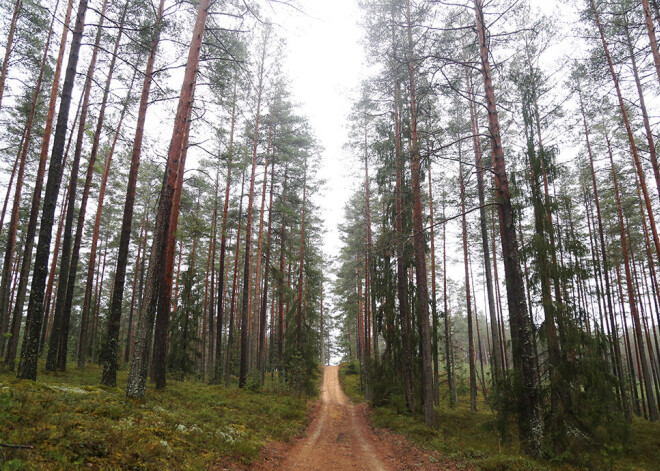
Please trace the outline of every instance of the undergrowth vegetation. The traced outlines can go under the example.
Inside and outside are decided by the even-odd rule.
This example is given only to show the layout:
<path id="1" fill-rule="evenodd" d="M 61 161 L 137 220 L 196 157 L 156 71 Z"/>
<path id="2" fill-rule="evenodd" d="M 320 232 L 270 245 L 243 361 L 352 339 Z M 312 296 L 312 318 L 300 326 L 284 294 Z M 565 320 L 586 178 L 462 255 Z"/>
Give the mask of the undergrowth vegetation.
<path id="1" fill-rule="evenodd" d="M 440 383 L 440 404 L 435 407 L 437 428 L 430 428 L 425 425 L 422 414 L 410 414 L 406 411 L 404 398 L 394 395 L 387 404 L 374 405 L 371 417 L 374 426 L 389 429 L 428 449 L 438 450 L 449 457 L 453 457 L 476 469 L 489 471 L 504 470 L 556 470 L 575 471 L 584 469 L 621 471 L 654 470 L 660 469 L 660 425 L 636 418 L 630 429 L 630 436 L 624 445 L 602 449 L 595 449 L 578 457 L 580 462 L 564 460 L 543 461 L 530 459 L 520 454 L 515 436 L 503 442 L 497 434 L 497 420 L 480 393 L 478 397 L 478 412 L 470 413 L 467 387 L 458 387 L 459 396 L 457 405 L 453 409 L 448 406 L 448 392 L 446 383 Z M 340 381 L 343 389 L 353 402 L 365 401 L 360 386 L 359 370 L 355 363 L 343 363 L 340 372 Z M 458 378 L 464 382 L 466 378 Z"/>
<path id="2" fill-rule="evenodd" d="M 217 462 L 246 464 L 256 457 L 264 443 L 271 440 L 286 441 L 303 430 L 307 423 L 306 397 L 288 393 L 278 381 L 269 377 L 261 391 L 242 390 L 190 381 L 170 381 L 164 391 L 149 390 L 144 401 L 129 400 L 125 397 L 126 370 L 119 373 L 118 389 L 97 386 L 101 373 L 100 367 L 90 366 L 82 370 L 74 368 L 65 373 L 40 372 L 38 382 L 16 380 L 8 371 L 0 371 L 0 443 L 7 445 L 24 445 L 32 448 L 0 447 L 0 469 L 134 469 L 138 470 L 205 469 Z"/>

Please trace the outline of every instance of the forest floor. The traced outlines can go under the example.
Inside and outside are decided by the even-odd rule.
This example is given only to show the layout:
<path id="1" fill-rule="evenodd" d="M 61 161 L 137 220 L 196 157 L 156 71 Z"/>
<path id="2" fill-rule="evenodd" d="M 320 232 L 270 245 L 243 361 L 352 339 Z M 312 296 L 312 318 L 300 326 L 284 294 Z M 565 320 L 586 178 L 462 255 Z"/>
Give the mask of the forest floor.
<path id="1" fill-rule="evenodd" d="M 445 382 L 440 389 L 440 405 L 435 407 L 437 427 L 432 429 L 424 425 L 422 414 L 408 414 L 402 398 L 394 397 L 389 404 L 365 408 L 376 434 L 389 433 L 413 442 L 426 453 L 435 453 L 449 462 L 462 463 L 462 469 L 528 471 L 576 471 L 581 470 L 644 471 L 660 471 L 660 423 L 652 423 L 640 418 L 635 418 L 628 431 L 628 441 L 615 447 L 588 450 L 573 458 L 566 456 L 551 460 L 532 460 L 519 453 L 517 437 L 513 436 L 509 441 L 503 442 L 498 438 L 494 415 L 480 394 L 478 398 L 478 412 L 474 413 L 469 411 L 469 398 L 466 384 L 459 386 L 458 404 L 452 409 L 447 404 L 448 391 Z M 343 389 L 352 401 L 360 407 L 365 402 L 356 364 L 342 364 L 339 376 Z"/>
<path id="2" fill-rule="evenodd" d="M 426 452 L 415 446 L 403 438 L 384 429 L 374 430 L 370 424 L 368 407 L 364 404 L 354 405 L 342 389 L 338 378 L 339 367 L 334 365 L 325 367 L 323 383 L 321 389 L 321 404 L 304 437 L 288 448 L 273 444 L 265 449 L 261 458 L 256 461 L 251 469 L 258 471 L 283 470 L 335 471 L 352 470 L 394 471 L 399 470 L 444 470 L 469 469 L 463 464 L 446 458 L 437 452 Z"/>
<path id="3" fill-rule="evenodd" d="M 246 389 L 207 384 L 201 381 L 176 381 L 168 378 L 167 388 L 158 392 L 149 383 L 145 399 L 140 401 L 126 399 L 125 392 L 127 373 L 125 369 L 119 372 L 117 389 L 98 386 L 102 369 L 94 364 L 80 370 L 72 365 L 66 372 L 47 372 L 40 367 L 38 381 L 19 380 L 4 368 L 0 371 L 0 470 L 70 470 L 81 469 L 104 470 L 201 470 L 226 468 L 243 468 L 255 460 L 266 443 L 286 443 L 303 432 L 309 423 L 310 398 L 289 393 L 281 383 L 268 377 L 265 388 L 258 388 L 258 381 L 250 380 Z"/>
<path id="4" fill-rule="evenodd" d="M 485 470 L 556 470 L 601 469 L 638 471 L 660 469 L 660 426 L 637 418 L 632 425 L 628 442 L 617 449 L 598 450 L 596 466 L 578 467 L 565 462 L 532 461 L 518 454 L 515 439 L 508 443 L 500 443 L 495 432 L 493 416 L 481 399 L 478 414 L 469 412 L 465 395 L 459 395 L 459 405 L 451 410 L 442 403 L 436 409 L 438 428 L 425 427 L 421 415 L 406 414 L 405 405 L 394 403 L 377 407 L 368 406 L 364 401 L 356 368 L 326 367 L 320 400 L 290 394 L 277 378 L 268 376 L 263 388 L 252 378 L 245 389 L 210 385 L 198 380 L 180 381 L 169 379 L 166 390 L 157 391 L 149 384 L 145 400 L 135 401 L 125 398 L 126 369 L 119 372 L 117 389 L 98 386 L 101 370 L 100 366 L 91 365 L 83 369 L 72 367 L 65 373 L 46 372 L 40 367 L 38 382 L 17 380 L 12 373 L 0 368 L 0 470 L 59 470 L 82 469 L 105 470 L 127 469 L 144 470 L 321 470 L 367 469 L 391 471 L 476 469 Z"/>

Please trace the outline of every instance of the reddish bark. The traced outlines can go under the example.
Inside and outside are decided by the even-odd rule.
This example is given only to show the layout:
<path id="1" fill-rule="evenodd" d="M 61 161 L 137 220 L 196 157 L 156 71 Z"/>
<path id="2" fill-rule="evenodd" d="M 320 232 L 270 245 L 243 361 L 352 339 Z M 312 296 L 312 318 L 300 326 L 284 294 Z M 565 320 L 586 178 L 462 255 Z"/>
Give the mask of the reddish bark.
<path id="1" fill-rule="evenodd" d="M 192 107 L 193 97 L 191 96 L 187 112 L 186 123 L 187 128 L 181 143 L 180 160 L 172 202 L 167 239 L 167 246 L 165 252 L 165 261 L 163 278 L 161 282 L 156 317 L 154 337 L 152 373 L 152 379 L 155 383 L 156 389 L 164 389 L 166 385 L 167 349 L 167 339 L 169 327 L 169 319 L 171 312 L 176 311 L 179 297 L 179 283 L 183 245 L 180 240 L 179 247 L 179 253 L 174 300 L 174 309 L 171 308 L 172 294 L 172 282 L 176 244 L 176 237 L 183 185 L 183 179 L 189 139 L 189 130 Z M 193 241 L 193 263 L 196 244 L 196 237 Z"/>
<path id="2" fill-rule="evenodd" d="M 242 206 L 245 178 L 245 171 L 243 172 L 240 196 L 239 209 L 238 225 L 236 237 L 236 243 L 234 259 L 233 277 L 230 304 L 230 315 L 228 323 L 228 332 L 226 352 L 225 373 L 224 381 L 225 387 L 229 387 L 230 375 L 232 368 L 232 363 L 233 355 L 232 348 L 233 344 L 235 303 L 237 285 L 238 267 L 241 231 L 243 204 Z"/>
<path id="3" fill-rule="evenodd" d="M 598 232 L 604 269 L 606 296 L 608 311 L 610 318 L 611 330 L 611 334 L 616 341 L 613 341 L 614 347 L 616 371 L 620 384 L 624 384 L 622 357 L 618 338 L 617 325 L 614 316 L 614 310 L 611 291 L 607 248 L 604 237 L 604 228 L 602 218 L 597 184 L 595 174 L 594 161 L 584 107 L 581 93 L 579 93 L 580 106 L 583 122 L 587 151 L 590 162 L 593 194 L 596 210 L 598 226 Z M 621 391 L 623 408 L 626 419 L 629 423 L 632 419 L 628 397 L 624 388 L 622 386 Z"/>
<path id="4" fill-rule="evenodd" d="M 511 331 L 514 366 L 519 373 L 516 377 L 516 388 L 519 434 L 523 451 L 533 456 L 542 455 L 543 422 L 539 384 L 535 368 L 535 357 L 533 349 L 533 335 L 531 323 L 528 317 L 523 289 L 524 285 L 520 266 L 516 234 L 513 218 L 513 212 L 502 145 L 493 83 L 490 69 L 488 40 L 481 0 L 474 0 L 476 21 L 482 73 L 488 114 L 496 192 L 496 200 L 499 205 L 500 233 L 504 262 Z"/>
<path id="5" fill-rule="evenodd" d="M 135 350 L 132 358 L 127 387 L 127 396 L 131 398 L 143 398 L 145 393 L 149 359 L 150 341 L 157 304 L 162 297 L 165 282 L 163 264 L 166 252 L 174 196 L 178 173 L 184 171 L 182 155 L 190 124 L 189 116 L 191 111 L 200 51 L 211 0 L 201 0 L 198 9 L 183 80 L 168 156 L 154 229 L 153 243 L 150 256 L 145 292 L 145 307 L 138 321 Z"/>
<path id="6" fill-rule="evenodd" d="M 435 413 L 433 407 L 433 384 L 428 299 L 428 281 L 426 265 L 424 224 L 421 197 L 420 155 L 417 128 L 417 112 L 415 74 L 415 66 L 413 56 L 413 50 L 412 27 L 410 11 L 410 0 L 406 0 L 406 15 L 408 44 L 407 57 L 410 81 L 411 150 L 410 156 L 411 181 L 413 200 L 413 224 L 414 238 L 415 272 L 417 284 L 417 295 L 418 313 L 421 335 L 423 400 L 424 404 L 424 421 L 427 426 L 435 426 Z"/>
<path id="7" fill-rule="evenodd" d="M 3 96 L 9 61 L 13 47 L 13 38 L 15 33 L 17 22 L 22 4 L 22 0 L 16 0 L 13 12 L 9 30 L 6 42 L 5 54 L 2 65 L 2 70 L 0 74 L 0 110 Z"/>
<path id="8" fill-rule="evenodd" d="M 95 167 L 104 120 L 106 107 L 111 85 L 116 61 L 124 26 L 124 20 L 130 2 L 126 2 L 121 14 L 119 21 L 118 31 L 112 54 L 96 127 L 88 164 L 88 168 L 79 211 L 77 227 L 72 255 L 67 288 L 66 310 L 65 315 L 69 318 L 72 305 L 73 293 L 75 285 L 81 244 L 85 219 L 86 207 Z M 86 307 L 84 301 L 81 319 L 80 334 L 78 345 L 77 360 L 78 367 L 85 367 L 85 349 L 88 324 L 88 311 L 89 299 Z M 94 231 L 90 256 L 90 263 L 93 271 L 93 263 L 95 257 L 98 234 L 98 225 L 102 208 L 107 176 L 104 171 L 103 179 L 99 193 L 99 205 L 97 209 L 97 217 L 95 221 Z M 106 162 L 106 166 L 108 171 L 117 137 L 116 136 Z M 127 104 L 121 114 L 116 134 L 118 135 Z M 87 281 L 91 282 L 88 265 L 88 274 Z M 85 291 L 89 291 L 92 287 L 88 284 Z M 129 95 L 133 84 L 133 80 L 129 89 Z"/>
<path id="9" fill-rule="evenodd" d="M 233 146 L 236 116 L 237 86 L 237 82 L 235 80 L 232 104 L 232 113 L 230 133 L 228 153 L 226 182 L 224 203 L 222 221 L 220 251 L 220 263 L 218 281 L 218 310 L 216 326 L 216 354 L 214 368 L 214 381 L 219 383 L 222 375 L 222 335 L 224 316 L 225 280 L 225 267 L 228 213 L 233 151 Z"/>
<path id="10" fill-rule="evenodd" d="M 600 21 L 599 15 L 595 5 L 594 0 L 590 0 L 591 5 L 605 55 L 607 59 L 610 73 L 616 89 L 619 105 L 628 137 L 630 147 L 634 162 L 640 182 L 641 189 L 643 194 L 657 254 L 660 256 L 660 241 L 658 236 L 651 203 L 649 197 L 644 175 L 633 134 L 620 88 L 619 83 Z M 649 410 L 649 418 L 652 422 L 657 421 L 659 417 L 657 404 L 650 388 L 650 375 L 647 364 L 644 357 L 642 357 L 642 374 L 647 390 Z M 641 332 L 641 328 L 636 307 L 630 306 L 631 313 L 635 322 L 635 333 L 640 344 L 642 344 Z M 626 251 L 624 239 L 625 234 L 622 228 L 622 242 L 624 254 L 624 264 L 626 257 L 625 251 Z M 629 292 L 629 300 L 631 295 L 634 297 L 631 291 L 630 281 L 627 280 Z M 625 277 L 629 279 L 629 266 Z"/>
<path id="11" fill-rule="evenodd" d="M 4 353 L 6 337 L 4 335 L 8 328 L 10 298 L 11 274 L 11 267 L 14 255 L 19 213 L 27 153 L 30 147 L 30 139 L 40 94 L 44 71 L 47 63 L 49 50 L 57 8 L 60 4 L 58 0 L 54 9 L 38 75 L 34 89 L 34 94 L 24 131 L 19 153 L 20 157 L 13 205 L 8 230 L 4 261 L 1 277 L 0 288 L 0 356 Z M 18 327 L 12 327 L 11 331 L 13 336 L 15 330 L 20 328 L 20 318 L 22 318 L 22 311 L 14 311 L 14 322 Z M 2 91 L 0 87 L 0 100 Z"/>
<path id="12" fill-rule="evenodd" d="M 655 32 L 655 25 L 654 25 L 648 0 L 641 0 L 644 16 L 646 29 L 649 37 L 649 41 L 655 66 L 656 72 L 660 82 L 660 52 L 659 50 Z M 657 162 L 655 167 L 657 170 Z"/>
<path id="13" fill-rule="evenodd" d="M 262 52 L 258 75 L 259 75 L 257 93 L 257 103 L 253 142 L 250 184 L 246 221 L 243 286 L 241 321 L 240 357 L 239 376 L 239 388 L 244 387 L 247 379 L 249 342 L 248 339 L 248 321 L 250 296 L 251 276 L 251 259 L 252 217 L 257 159 L 257 152 L 259 136 L 259 130 L 265 63 L 267 38 L 264 37 Z"/>
<path id="14" fill-rule="evenodd" d="M 131 158 L 131 165 L 129 171 L 117 260 L 109 311 L 108 320 L 106 348 L 104 354 L 104 368 L 101 380 L 101 385 L 116 387 L 116 379 L 119 333 L 124 288 L 132 223 L 135 194 L 144 130 L 144 126 L 153 76 L 153 69 L 162 27 L 164 7 L 164 0 L 161 0 L 158 8 L 146 66 L 137 119 L 135 135 L 133 142 Z"/>
<path id="15" fill-rule="evenodd" d="M 624 16 L 625 22 L 625 28 L 628 50 L 630 57 L 632 68 L 633 76 L 638 94 L 639 100 L 639 104 L 642 115 L 648 147 L 649 155 L 658 193 L 660 196 L 660 169 L 658 163 L 654 139 L 646 106 L 642 87 L 638 71 L 637 63 L 630 34 L 630 28 L 627 16 Z M 657 42 L 655 48 L 651 47 L 654 53 L 654 61 L 657 53 Z M 660 56 L 658 56 L 659 62 L 656 62 L 656 67 L 660 66 Z M 648 0 L 643 0 L 646 4 L 645 11 L 648 6 Z M 652 46 L 655 41 L 655 36 L 653 39 Z M 658 71 L 660 75 L 660 69 Z"/>
<path id="16" fill-rule="evenodd" d="M 396 223 L 397 257 L 397 293 L 399 304 L 402 345 L 403 374 L 407 408 L 411 413 L 415 409 L 415 400 L 411 367 L 412 363 L 410 339 L 410 310 L 408 299 L 404 250 L 403 217 L 404 205 L 402 192 L 404 167 L 401 140 L 401 128 L 399 116 L 400 100 L 400 89 L 395 62 L 393 60 L 394 90 L 394 114 L 395 136 L 396 172 Z M 393 43 L 395 43 L 393 30 Z"/>
<path id="17" fill-rule="evenodd" d="M 10 176 L 9 183 L 8 181 L 2 212 L 0 216 L 0 236 L 4 228 L 4 221 L 8 204 L 10 198 L 14 180 L 20 159 L 22 146 L 23 147 L 25 132 L 24 132 L 18 147 L 18 151 L 16 155 Z"/>
<path id="18" fill-rule="evenodd" d="M 469 74 L 466 68 L 466 82 L 469 101 L 469 105 L 473 138 L 473 148 L 475 156 L 475 162 L 477 177 L 477 186 L 480 209 L 480 224 L 482 244 L 482 249 L 484 256 L 484 263 L 488 305 L 491 322 L 492 349 L 493 355 L 492 363 L 493 369 L 493 379 L 496 380 L 500 378 L 504 368 L 501 348 L 496 306 L 495 305 L 492 275 L 490 248 L 486 216 L 486 206 L 484 176 L 484 167 L 479 130 L 478 117 L 475 105 L 475 99 Z"/>

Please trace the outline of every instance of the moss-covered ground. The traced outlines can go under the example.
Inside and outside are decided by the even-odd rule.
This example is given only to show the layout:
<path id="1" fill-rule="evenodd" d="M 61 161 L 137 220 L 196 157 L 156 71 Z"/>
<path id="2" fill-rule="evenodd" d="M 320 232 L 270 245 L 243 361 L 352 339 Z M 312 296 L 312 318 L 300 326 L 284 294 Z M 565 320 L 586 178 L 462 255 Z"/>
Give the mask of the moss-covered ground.
<path id="1" fill-rule="evenodd" d="M 49 373 L 40 368 L 37 382 L 18 380 L 9 372 L 0 370 L 0 443 L 7 445 L 24 445 L 32 448 L 0 447 L 0 469 L 13 470 L 25 469 L 52 470 L 86 469 L 185 470 L 206 469 L 219 462 L 246 464 L 256 457 L 264 443 L 272 440 L 285 441 L 304 430 L 307 424 L 307 402 L 305 398 L 286 393 L 277 381 L 268 380 L 264 388 L 255 387 L 242 390 L 192 381 L 169 381 L 165 390 L 157 391 L 149 384 L 145 399 L 140 401 L 128 400 L 125 395 L 126 371 L 119 372 L 117 389 L 98 386 L 102 370 L 95 365 L 83 369 L 72 368 L 65 373 Z"/>
<path id="2" fill-rule="evenodd" d="M 466 388 L 459 388 L 458 405 L 449 409 L 446 385 L 440 392 L 440 404 L 435 408 L 438 427 L 434 429 L 424 426 L 422 414 L 408 414 L 400 401 L 393 400 L 391 404 L 373 408 L 372 421 L 375 426 L 389 429 L 426 448 L 436 450 L 465 464 L 470 467 L 482 470 L 560 470 L 573 471 L 585 469 L 625 471 L 660 470 L 660 423 L 653 424 L 641 419 L 635 419 L 630 429 L 630 436 L 626 443 L 616 448 L 592 450 L 591 455 L 578 457 L 585 465 L 579 466 L 569 460 L 532 460 L 520 454 L 515 435 L 510 441 L 502 443 L 495 428 L 495 418 L 479 393 L 478 413 L 470 412 Z M 340 373 L 340 381 L 345 392 L 355 402 L 364 401 L 364 395 L 360 388 L 360 378 L 354 364 L 343 364 Z"/>

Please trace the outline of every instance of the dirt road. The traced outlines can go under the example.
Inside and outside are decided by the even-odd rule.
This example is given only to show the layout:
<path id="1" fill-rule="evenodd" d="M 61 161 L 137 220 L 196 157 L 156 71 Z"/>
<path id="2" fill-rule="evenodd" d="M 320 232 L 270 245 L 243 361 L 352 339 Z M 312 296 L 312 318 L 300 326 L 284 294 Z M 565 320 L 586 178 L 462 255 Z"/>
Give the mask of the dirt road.
<path id="1" fill-rule="evenodd" d="M 332 471 L 373 470 L 378 471 L 421 470 L 470 470 L 465 465 L 442 456 L 439 452 L 422 450 L 399 435 L 383 429 L 373 429 L 369 424 L 369 410 L 366 404 L 353 405 L 341 389 L 338 377 L 339 366 L 329 366 L 325 367 L 320 406 L 304 437 L 299 440 L 292 446 L 282 443 L 273 442 L 262 451 L 262 457 L 251 465 L 251 471 L 270 471 L 277 470 L 294 471 L 298 470 L 313 471 L 317 470 Z"/>
<path id="2" fill-rule="evenodd" d="M 393 454 L 379 443 L 367 423 L 364 413 L 352 404 L 339 385 L 337 366 L 329 366 L 325 368 L 321 394 L 322 402 L 321 410 L 308 429 L 306 437 L 298 442 L 281 465 L 284 470 L 321 470 L 325 471 L 344 470 L 364 470 L 393 471 L 399 467 L 392 465 Z"/>

